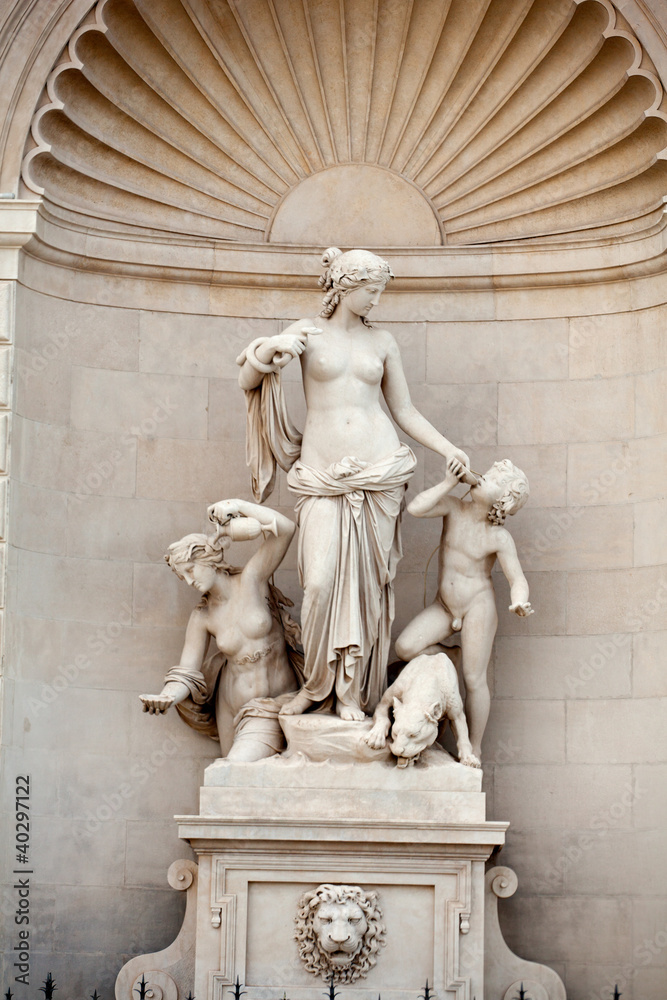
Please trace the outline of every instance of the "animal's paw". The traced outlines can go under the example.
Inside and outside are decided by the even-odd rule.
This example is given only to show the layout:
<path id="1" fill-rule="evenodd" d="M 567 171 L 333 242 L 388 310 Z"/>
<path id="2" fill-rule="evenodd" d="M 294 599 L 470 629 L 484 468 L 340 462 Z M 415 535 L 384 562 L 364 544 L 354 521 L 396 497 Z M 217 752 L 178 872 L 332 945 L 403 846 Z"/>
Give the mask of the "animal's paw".
<path id="1" fill-rule="evenodd" d="M 469 754 L 462 757 L 461 756 L 460 763 L 469 767 L 478 768 L 478 769 L 482 767 L 481 762 L 479 758 L 473 754 Z"/>
<path id="2" fill-rule="evenodd" d="M 370 731 L 363 737 L 365 743 L 372 749 L 378 750 L 384 748 L 386 744 L 386 736 L 385 727 L 382 725 L 374 725 Z"/>

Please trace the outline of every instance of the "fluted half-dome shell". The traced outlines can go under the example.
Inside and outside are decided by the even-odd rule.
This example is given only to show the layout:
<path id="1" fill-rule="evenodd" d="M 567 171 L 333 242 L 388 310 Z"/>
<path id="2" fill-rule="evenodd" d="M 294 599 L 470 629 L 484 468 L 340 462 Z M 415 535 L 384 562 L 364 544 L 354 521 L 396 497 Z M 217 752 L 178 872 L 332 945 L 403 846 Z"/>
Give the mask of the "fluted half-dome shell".
<path id="1" fill-rule="evenodd" d="M 34 120 L 24 162 L 23 181 L 58 210 L 135 229 L 249 242 L 426 246 L 568 236 L 615 235 L 643 230 L 657 220 L 667 188 L 667 128 L 661 84 L 649 59 L 610 0 L 242 0 L 101 0 L 75 33 L 52 75 Z"/>

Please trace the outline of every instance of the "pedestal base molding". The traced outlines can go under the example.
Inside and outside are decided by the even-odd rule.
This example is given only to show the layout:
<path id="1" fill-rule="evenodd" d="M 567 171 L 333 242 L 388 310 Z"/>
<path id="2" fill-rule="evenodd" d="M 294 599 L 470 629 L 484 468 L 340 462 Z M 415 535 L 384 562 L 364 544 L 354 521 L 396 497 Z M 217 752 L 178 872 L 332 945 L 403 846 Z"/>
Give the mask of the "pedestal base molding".
<path id="1" fill-rule="evenodd" d="M 418 765 L 400 773 L 390 764 L 342 765 L 271 759 L 247 765 L 218 761 L 207 769 L 198 816 L 179 817 L 179 835 L 190 843 L 199 857 L 198 875 L 190 862 L 176 863 L 170 871 L 185 870 L 192 876 L 184 925 L 174 944 L 162 952 L 133 959 L 122 969 L 116 984 L 116 1000 L 135 1000 L 142 974 L 154 1000 L 186 1000 L 190 991 L 197 1000 L 225 1000 L 237 977 L 251 1000 L 311 1000 L 324 990 L 332 975 L 345 1000 L 374 1000 L 378 997 L 416 1000 L 427 980 L 438 1000 L 512 1000 L 514 983 L 518 997 L 521 980 L 530 1000 L 565 1000 L 562 983 L 551 969 L 517 959 L 505 945 L 497 923 L 497 899 L 517 878 L 507 869 L 494 869 L 484 880 L 485 861 L 504 841 L 507 823 L 486 822 L 480 772 L 448 761 L 446 766 Z"/>

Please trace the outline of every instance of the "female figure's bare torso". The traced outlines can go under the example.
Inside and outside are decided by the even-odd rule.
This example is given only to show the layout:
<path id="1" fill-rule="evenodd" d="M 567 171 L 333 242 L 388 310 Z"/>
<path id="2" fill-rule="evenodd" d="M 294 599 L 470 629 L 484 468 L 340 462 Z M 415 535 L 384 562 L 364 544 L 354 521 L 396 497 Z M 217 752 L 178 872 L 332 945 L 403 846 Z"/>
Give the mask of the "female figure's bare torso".
<path id="1" fill-rule="evenodd" d="M 209 599 L 207 606 L 200 609 L 207 630 L 226 659 L 226 665 L 220 676 L 217 699 L 219 712 L 223 701 L 233 717 L 252 699 L 269 697 L 274 698 L 296 689 L 294 674 L 288 661 L 283 630 L 271 613 L 268 602 L 269 597 L 267 584 L 260 589 L 244 585 L 243 574 L 228 577 L 230 584 L 229 597 L 223 602 Z"/>
<path id="2" fill-rule="evenodd" d="M 309 336 L 308 348 L 301 356 L 304 392 L 307 405 L 307 417 L 303 433 L 301 460 L 307 465 L 317 468 L 325 468 L 345 457 L 352 456 L 363 462 L 372 463 L 396 450 L 399 440 L 394 425 L 380 405 L 380 392 L 384 375 L 390 335 L 384 331 L 365 327 L 351 333 L 338 327 L 333 320 L 317 321 L 323 330 L 322 336 Z"/>

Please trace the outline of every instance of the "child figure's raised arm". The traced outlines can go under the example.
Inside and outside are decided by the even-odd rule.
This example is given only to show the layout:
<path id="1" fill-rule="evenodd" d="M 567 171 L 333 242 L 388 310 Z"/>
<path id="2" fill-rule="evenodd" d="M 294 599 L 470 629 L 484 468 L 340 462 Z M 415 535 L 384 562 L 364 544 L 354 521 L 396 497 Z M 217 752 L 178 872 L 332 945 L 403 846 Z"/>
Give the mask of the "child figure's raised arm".
<path id="1" fill-rule="evenodd" d="M 435 486 L 417 495 L 408 505 L 408 512 L 415 517 L 444 517 L 450 512 L 454 498 L 447 496 L 458 483 L 467 470 L 456 458 L 450 458 L 447 464 L 445 479 Z"/>
<path id="2" fill-rule="evenodd" d="M 499 536 L 499 542 L 497 550 L 497 557 L 502 570 L 510 586 L 510 596 L 511 602 L 509 610 L 523 617 L 534 613 L 529 600 L 529 589 L 527 581 L 519 562 L 515 543 L 508 531 L 503 528 L 497 529 Z"/>

